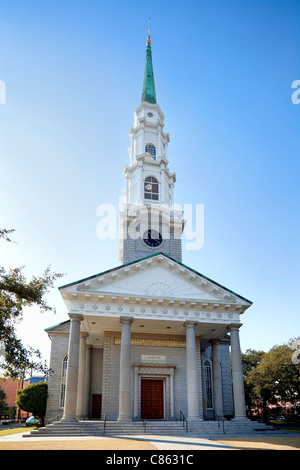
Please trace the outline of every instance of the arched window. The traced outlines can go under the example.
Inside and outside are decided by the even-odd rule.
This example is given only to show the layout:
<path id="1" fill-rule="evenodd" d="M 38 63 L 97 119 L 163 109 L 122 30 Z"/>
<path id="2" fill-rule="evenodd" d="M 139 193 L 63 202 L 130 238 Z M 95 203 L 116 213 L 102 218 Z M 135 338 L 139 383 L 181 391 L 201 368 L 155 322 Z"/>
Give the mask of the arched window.
<path id="1" fill-rule="evenodd" d="M 60 396 L 60 401 L 59 406 L 62 408 L 64 408 L 65 399 L 66 383 L 67 373 L 68 359 L 68 355 L 65 355 L 62 361 L 61 376 Z"/>
<path id="2" fill-rule="evenodd" d="M 156 149 L 154 145 L 146 145 L 145 148 L 145 153 L 147 153 L 151 155 L 154 160 L 156 159 Z"/>
<path id="3" fill-rule="evenodd" d="M 212 370 L 211 361 L 207 358 L 204 363 L 205 384 L 206 390 L 207 405 L 207 409 L 213 409 L 213 399 L 212 380 Z"/>
<path id="4" fill-rule="evenodd" d="M 144 198 L 150 200 L 158 201 L 159 197 L 158 186 L 158 180 L 155 178 L 151 176 L 149 177 L 147 177 L 144 182 Z"/>

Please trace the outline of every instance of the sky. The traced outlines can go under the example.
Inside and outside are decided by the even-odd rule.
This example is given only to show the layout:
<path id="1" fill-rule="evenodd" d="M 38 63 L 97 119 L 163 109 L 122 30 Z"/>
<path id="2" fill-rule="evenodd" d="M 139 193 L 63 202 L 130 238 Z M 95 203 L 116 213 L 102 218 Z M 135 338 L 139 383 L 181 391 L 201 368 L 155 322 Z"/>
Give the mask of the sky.
<path id="1" fill-rule="evenodd" d="M 0 80 L 2 95 L 0 106 L 0 225 L 7 229 L 15 229 L 14 244 L 0 241 L 0 265 L 7 267 L 23 266 L 25 276 L 41 275 L 48 265 L 53 271 L 65 274 L 46 298 L 57 312 L 41 314 L 36 308 L 26 309 L 19 333 L 24 343 L 40 349 L 45 359 L 49 361 L 50 341 L 44 329 L 69 318 L 57 287 L 118 266 L 118 239 L 100 240 L 97 236 L 97 208 L 102 204 L 111 204 L 118 210 L 119 198 L 125 185 L 123 170 L 129 159 L 127 150 L 130 145 L 129 130 L 133 122 L 134 110 L 141 101 L 148 21 L 151 16 L 151 42 L 157 101 L 165 116 L 165 131 L 170 133 L 168 156 L 170 170 L 176 172 L 175 202 L 181 204 L 204 204 L 204 244 L 200 250 L 188 250 L 183 237 L 183 263 L 252 301 L 253 305 L 243 314 L 240 335 L 242 351 L 249 348 L 265 351 L 300 335 L 299 307 L 300 257 L 299 137 L 300 105 L 292 102 L 292 83 L 299 79 L 300 1 L 248 0 L 127 1 L 12 0 L 1 3 L 0 27 L 1 57 Z"/>

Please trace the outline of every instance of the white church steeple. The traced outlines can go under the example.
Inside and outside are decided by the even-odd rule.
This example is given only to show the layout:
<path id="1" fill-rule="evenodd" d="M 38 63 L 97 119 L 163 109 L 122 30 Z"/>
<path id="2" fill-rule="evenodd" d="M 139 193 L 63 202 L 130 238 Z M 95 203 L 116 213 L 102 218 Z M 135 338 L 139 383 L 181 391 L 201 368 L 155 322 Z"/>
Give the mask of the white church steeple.
<path id="1" fill-rule="evenodd" d="M 164 132 L 164 115 L 156 101 L 151 48 L 150 31 L 148 31 L 146 54 L 146 61 L 143 86 L 142 100 L 134 113 L 134 125 L 130 128 L 131 146 L 129 150 L 130 164 L 124 168 L 124 172 L 126 185 L 124 193 L 126 202 L 120 212 L 120 243 L 119 258 L 124 264 L 157 252 L 162 252 L 181 261 L 181 253 L 182 215 L 181 211 L 174 211 L 174 185 L 177 176 L 168 169 L 168 152 L 169 134 Z"/>

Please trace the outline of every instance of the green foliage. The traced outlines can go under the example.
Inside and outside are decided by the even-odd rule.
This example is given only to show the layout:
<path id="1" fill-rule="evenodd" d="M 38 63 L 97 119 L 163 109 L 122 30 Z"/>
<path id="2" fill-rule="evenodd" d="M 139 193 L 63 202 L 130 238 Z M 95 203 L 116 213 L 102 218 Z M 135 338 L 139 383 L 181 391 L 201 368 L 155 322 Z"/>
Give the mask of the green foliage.
<path id="1" fill-rule="evenodd" d="M 287 413 L 284 417 L 284 421 L 285 423 L 290 424 L 295 423 L 296 419 L 296 414 L 294 413 Z"/>
<path id="2" fill-rule="evenodd" d="M 242 354 L 243 373 L 244 379 L 245 398 L 248 409 L 250 414 L 251 414 L 252 405 L 255 400 L 256 396 L 254 389 L 253 383 L 246 379 L 251 371 L 252 371 L 261 363 L 263 355 L 266 354 L 262 351 L 257 351 L 250 349 L 248 349 L 245 354 Z"/>
<path id="3" fill-rule="evenodd" d="M 252 399 L 256 398 L 262 400 L 263 404 L 263 413 L 266 418 L 267 403 L 277 403 L 278 400 L 294 403 L 300 400 L 300 383 L 299 379 L 300 371 L 300 364 L 295 364 L 292 360 L 293 349 L 291 346 L 295 340 L 290 340 L 288 344 L 278 345 L 274 346 L 268 353 L 257 352 L 248 350 L 248 355 L 243 355 L 243 361 L 245 384 L 245 390 L 250 394 Z M 251 363 L 251 367 L 248 365 Z"/>
<path id="4" fill-rule="evenodd" d="M 10 407 L 8 407 L 7 410 L 7 414 L 11 416 L 13 418 L 17 417 L 16 416 L 16 407 L 14 406 Z"/>
<path id="5" fill-rule="evenodd" d="M 43 421 L 46 411 L 46 406 L 48 390 L 48 384 L 45 382 L 39 382 L 39 383 L 26 386 L 24 389 L 17 391 L 16 405 L 18 408 L 31 413 L 37 418 Z"/>
<path id="6" fill-rule="evenodd" d="M 5 414 L 7 411 L 7 404 L 5 400 L 6 400 L 7 396 L 4 390 L 0 387 L 0 414 Z"/>
<path id="7" fill-rule="evenodd" d="M 35 276 L 28 282 L 22 272 L 22 268 L 14 268 L 7 271 L 5 268 L 0 266 L 0 342 L 4 345 L 5 353 L 5 362 L 1 364 L 4 376 L 16 379 L 19 378 L 24 378 L 25 371 L 31 369 L 38 371 L 44 371 L 44 366 L 39 362 L 40 356 L 39 351 L 32 348 L 24 347 L 21 341 L 16 335 L 15 328 L 18 322 L 22 321 L 23 312 L 23 308 L 38 305 L 42 313 L 53 309 L 45 302 L 44 297 L 47 293 L 54 285 L 54 281 L 63 275 L 51 272 L 49 266 L 41 276 Z M 14 230 L 0 229 L 0 237 L 9 242 L 13 241 L 8 237 Z"/>

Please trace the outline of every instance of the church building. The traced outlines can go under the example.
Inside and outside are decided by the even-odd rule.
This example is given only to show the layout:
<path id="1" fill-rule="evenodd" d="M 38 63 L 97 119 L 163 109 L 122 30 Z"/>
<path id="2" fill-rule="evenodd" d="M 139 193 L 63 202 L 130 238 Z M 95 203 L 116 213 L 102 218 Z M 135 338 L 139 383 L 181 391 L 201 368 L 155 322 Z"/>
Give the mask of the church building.
<path id="1" fill-rule="evenodd" d="M 218 419 L 246 420 L 246 416 L 239 331 L 242 316 L 252 303 L 245 298 L 184 264 L 182 260 L 182 235 L 185 224 L 182 213 L 174 203 L 175 173 L 169 169 L 168 149 L 169 135 L 164 129 L 164 115 L 156 99 L 150 36 L 149 31 L 146 48 L 146 61 L 141 101 L 134 113 L 134 121 L 129 133 L 131 140 L 128 165 L 124 169 L 125 182 L 124 201 L 119 213 L 119 266 L 58 288 L 68 310 L 68 320 L 45 330 L 51 339 L 51 350 L 46 419 L 58 417 L 63 421 L 94 420 L 107 419 L 118 422 L 149 420 L 178 420 L 183 414 L 189 423 Z"/>

